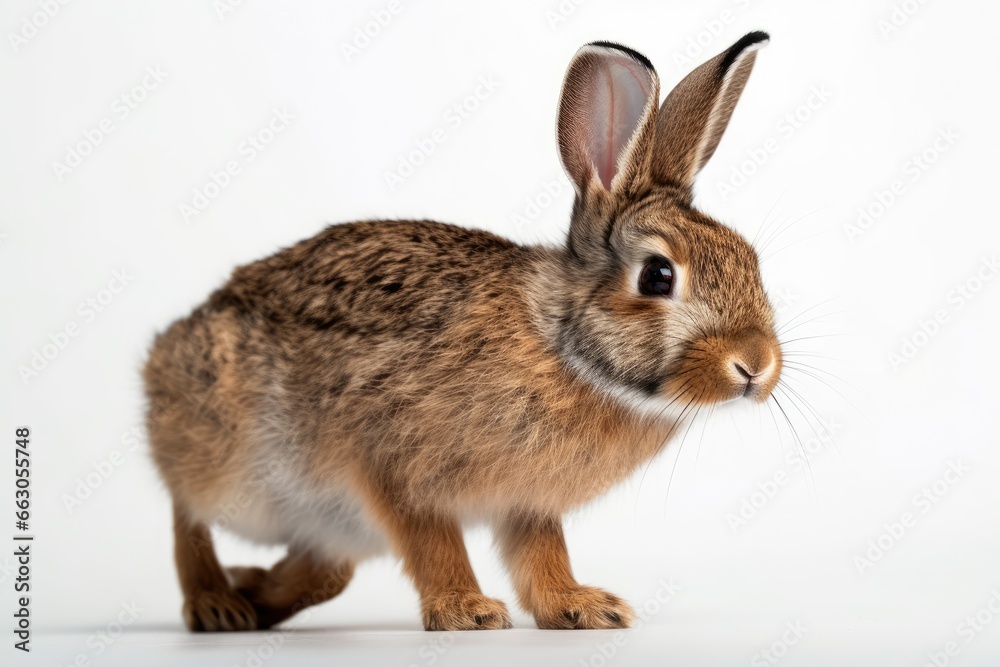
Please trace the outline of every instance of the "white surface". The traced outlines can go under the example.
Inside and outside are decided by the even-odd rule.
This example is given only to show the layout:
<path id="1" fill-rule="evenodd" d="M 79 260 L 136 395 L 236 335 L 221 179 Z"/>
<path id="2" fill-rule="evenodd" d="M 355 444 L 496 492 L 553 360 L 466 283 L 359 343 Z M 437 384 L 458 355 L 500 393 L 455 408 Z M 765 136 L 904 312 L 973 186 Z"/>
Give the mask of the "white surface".
<path id="1" fill-rule="evenodd" d="M 358 627 L 340 625 L 282 632 L 195 636 L 162 629 L 132 631 L 97 659 L 103 665 L 337 665 L 421 667 L 481 665 L 485 667 L 505 667 L 509 665 L 681 665 L 694 667 L 769 663 L 761 652 L 781 640 L 784 624 L 772 627 L 746 618 L 657 624 L 619 636 L 618 645 L 614 631 L 544 631 L 520 629 L 445 635 L 383 625 Z M 921 665 L 928 656 L 911 655 L 913 632 L 929 628 L 916 624 L 861 622 L 830 618 L 820 628 L 803 624 L 801 642 L 789 646 L 773 664 L 808 665 L 817 667 Z M 63 665 L 85 644 L 83 635 L 44 637 L 47 646 L 34 659 Z M 1000 645 L 993 636 L 966 648 L 948 663 L 970 666 L 995 665 Z"/>
<path id="2" fill-rule="evenodd" d="M 1000 618 L 966 641 L 957 627 L 1000 587 L 997 324 L 1000 280 L 992 280 L 959 309 L 952 292 L 1000 250 L 996 202 L 998 4 L 983 2 L 924 3 L 888 38 L 878 28 L 893 12 L 893 2 L 843 2 L 828 10 L 792 0 L 708 3 L 584 2 L 553 27 L 547 15 L 559 2 L 410 3 L 349 63 L 340 48 L 385 2 L 242 3 L 220 21 L 211 2 L 68 3 L 20 49 L 0 47 L 0 181 L 3 185 L 0 250 L 2 437 L 24 423 L 33 428 L 33 610 L 37 664 L 68 664 L 81 652 L 95 664 L 246 664 L 245 651 L 264 637 L 193 637 L 180 633 L 179 600 L 172 566 L 169 503 L 144 451 L 138 369 L 153 333 L 200 302 L 234 267 L 317 232 L 324 223 L 368 217 L 428 217 L 491 229 L 522 241 L 561 238 L 572 199 L 560 175 L 553 128 L 560 80 L 576 47 L 595 39 L 618 39 L 651 57 L 667 90 L 691 67 L 755 28 L 772 33 L 719 149 L 700 179 L 696 203 L 749 236 L 791 225 L 765 252 L 764 277 L 785 322 L 800 314 L 790 347 L 823 356 L 801 358 L 838 377 L 789 379 L 837 436 L 801 466 L 781 415 L 747 406 L 698 424 L 648 469 L 568 521 L 568 538 L 577 575 L 642 605 L 665 577 L 683 586 L 680 593 L 614 657 L 620 664 L 747 664 L 797 620 L 810 629 L 782 664 L 920 664 L 953 639 L 962 651 L 949 664 L 997 664 Z M 342 597 L 316 610 L 268 664 L 432 664 L 417 651 L 433 638 L 419 631 L 415 594 L 394 563 L 366 563 Z M 515 631 L 462 637 L 436 664 L 579 664 L 607 634 L 536 632 L 521 613 Z M 484 591 L 514 601 L 485 533 L 476 531 L 469 545 Z M 232 159 L 242 168 L 205 210 L 186 224 L 178 208 Z M 401 186 L 389 189 L 384 175 L 439 126 L 447 138 Z M 61 181 L 51 166 L 107 116 L 115 129 Z M 107 653 L 98 656 L 86 639 L 134 601 L 144 611 Z M 903 184 L 888 211 L 852 243 L 844 229 L 897 178 Z M 887 357 L 939 310 L 948 318 L 910 362 L 895 370 Z M 80 329 L 37 376 L 22 383 L 17 369 L 71 322 Z M 878 562 L 860 574 L 854 560 L 906 511 L 915 519 Z M 747 524 L 734 532 L 726 517 L 776 474 L 784 482 Z M 241 145 L 283 108 L 295 116 L 250 162 Z M 148 66 L 167 74 L 125 118 L 111 105 L 142 81 Z M 949 127 L 958 136 L 915 181 L 907 162 Z M 63 499 L 117 451 L 121 461 L 71 513 Z M 225 563 L 267 562 L 280 556 L 222 536 Z M 933 505 L 914 497 L 942 476 L 955 460 L 969 468 Z M 774 150 L 735 194 L 718 190 L 748 156 Z M 5 36 L 38 10 L 35 0 L 10 0 L 0 14 Z M 476 91 L 484 77 L 499 85 L 458 125 L 447 110 Z M 86 306 L 123 268 L 134 279 L 91 319 Z M 13 607 L 9 557 L 0 558 L 4 614 Z M 810 438 L 816 421 L 788 407 L 802 440 Z M 709 44 L 688 63 L 677 59 L 701 35 Z"/>

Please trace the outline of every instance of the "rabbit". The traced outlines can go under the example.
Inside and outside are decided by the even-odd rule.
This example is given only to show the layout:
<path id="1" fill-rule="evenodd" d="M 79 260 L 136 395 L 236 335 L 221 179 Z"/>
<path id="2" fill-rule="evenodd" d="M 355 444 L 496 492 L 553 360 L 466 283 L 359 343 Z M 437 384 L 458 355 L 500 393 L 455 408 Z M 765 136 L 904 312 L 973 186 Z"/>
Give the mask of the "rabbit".
<path id="1" fill-rule="evenodd" d="M 468 560 L 461 529 L 471 521 L 489 524 L 519 602 L 541 629 L 625 628 L 636 618 L 627 601 L 573 577 L 561 523 L 562 515 L 600 496 L 659 453 L 698 407 L 741 399 L 765 401 L 778 382 L 783 360 L 755 251 L 741 235 L 692 207 L 694 178 L 714 152 L 768 34 L 754 31 L 686 76 L 660 105 L 658 77 L 647 57 L 613 42 L 594 42 L 577 51 L 565 77 L 558 109 L 558 150 L 576 196 L 564 245 L 523 246 L 493 234 L 432 221 L 366 221 L 334 225 L 265 259 L 242 266 L 202 305 L 155 337 L 144 371 L 151 455 L 173 499 L 175 554 L 186 626 L 194 632 L 267 629 L 342 592 L 359 562 L 384 554 L 397 555 L 418 593 L 423 628 L 443 631 L 510 628 L 506 604 L 483 594 Z M 287 555 L 270 568 L 221 566 L 213 547 L 211 526 L 220 526 L 257 543 L 287 546 Z"/>

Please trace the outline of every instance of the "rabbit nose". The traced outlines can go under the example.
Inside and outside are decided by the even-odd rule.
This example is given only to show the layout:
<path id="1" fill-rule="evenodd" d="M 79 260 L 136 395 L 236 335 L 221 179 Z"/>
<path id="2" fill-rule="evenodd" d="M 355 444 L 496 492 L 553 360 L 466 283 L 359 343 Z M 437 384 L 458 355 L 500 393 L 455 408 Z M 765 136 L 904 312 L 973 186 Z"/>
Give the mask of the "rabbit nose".
<path id="1" fill-rule="evenodd" d="M 730 369 L 735 380 L 741 384 L 745 384 L 748 392 L 755 385 L 767 384 L 775 368 L 775 357 L 769 337 L 756 333 L 743 337 L 730 359 Z"/>
<path id="2" fill-rule="evenodd" d="M 732 360 L 731 367 L 734 372 L 733 376 L 738 386 L 742 387 L 742 397 L 753 397 L 760 393 L 762 387 L 768 384 L 775 365 L 772 358 L 767 358 L 767 363 L 762 364 L 749 362 L 744 359 L 737 357 Z"/>
<path id="3" fill-rule="evenodd" d="M 750 391 L 754 384 L 759 383 L 765 371 L 756 364 L 752 364 L 740 358 L 735 358 L 731 363 L 731 367 L 734 372 L 733 376 L 737 383 L 746 385 L 746 391 Z"/>
<path id="4" fill-rule="evenodd" d="M 755 377 L 760 374 L 760 371 L 752 371 L 747 368 L 747 363 L 741 360 L 733 361 L 733 365 L 739 374 L 750 382 Z"/>

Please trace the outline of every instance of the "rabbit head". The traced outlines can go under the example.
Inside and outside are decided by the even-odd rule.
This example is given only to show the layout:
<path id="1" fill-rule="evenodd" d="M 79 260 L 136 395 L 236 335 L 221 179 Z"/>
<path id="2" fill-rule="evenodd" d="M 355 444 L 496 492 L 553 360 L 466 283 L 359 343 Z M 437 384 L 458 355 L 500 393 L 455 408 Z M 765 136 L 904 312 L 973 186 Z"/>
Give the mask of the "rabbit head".
<path id="1" fill-rule="evenodd" d="M 755 31 L 693 71 L 659 105 L 658 78 L 650 62 L 640 54 L 614 43 L 598 42 L 582 47 L 571 63 L 563 87 L 558 119 L 558 138 L 562 162 L 577 193 L 562 267 L 552 280 L 562 304 L 551 328 L 561 356 L 588 380 L 623 399 L 662 414 L 668 405 L 711 404 L 742 397 L 764 402 L 778 382 L 783 360 L 774 328 L 774 315 L 761 282 L 757 253 L 741 235 L 692 207 L 692 181 L 716 149 L 753 66 L 757 50 L 767 43 L 768 35 Z"/>

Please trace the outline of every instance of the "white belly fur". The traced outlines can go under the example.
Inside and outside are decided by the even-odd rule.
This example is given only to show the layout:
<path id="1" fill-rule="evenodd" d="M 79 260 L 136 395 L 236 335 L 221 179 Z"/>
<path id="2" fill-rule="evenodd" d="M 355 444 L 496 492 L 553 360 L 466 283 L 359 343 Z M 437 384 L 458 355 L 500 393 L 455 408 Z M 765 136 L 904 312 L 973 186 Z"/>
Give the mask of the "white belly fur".
<path id="1" fill-rule="evenodd" d="M 293 548 L 309 551 L 319 557 L 332 562 L 350 561 L 357 562 L 386 552 L 389 544 L 379 527 L 368 517 L 362 504 L 347 487 L 308 488 L 305 481 L 286 466 L 281 469 L 273 469 L 259 481 L 237 490 L 221 503 L 211 517 L 202 517 L 206 521 L 257 543 L 271 545 L 286 544 Z"/>

